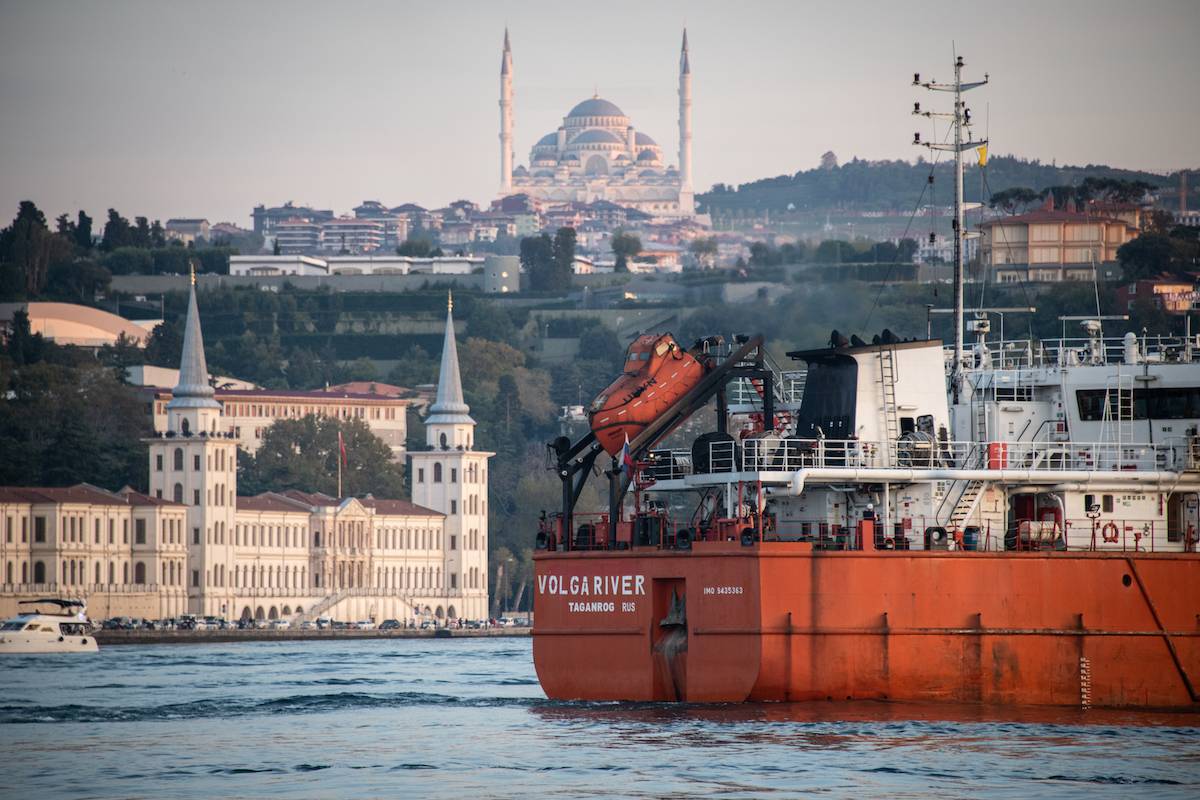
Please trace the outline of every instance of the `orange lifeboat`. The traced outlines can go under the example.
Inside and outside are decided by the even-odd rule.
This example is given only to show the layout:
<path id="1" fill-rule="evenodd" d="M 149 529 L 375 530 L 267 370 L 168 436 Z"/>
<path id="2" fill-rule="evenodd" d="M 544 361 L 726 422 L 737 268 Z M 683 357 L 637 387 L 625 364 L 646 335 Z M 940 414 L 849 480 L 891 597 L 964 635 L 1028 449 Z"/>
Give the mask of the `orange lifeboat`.
<path id="1" fill-rule="evenodd" d="M 614 456 L 620 452 L 626 440 L 633 441 L 641 431 L 699 383 L 706 371 L 701 361 L 682 348 L 670 334 L 646 334 L 635 339 L 628 348 L 622 375 L 598 395 L 589 407 L 589 417 L 592 431 L 605 451 Z"/>

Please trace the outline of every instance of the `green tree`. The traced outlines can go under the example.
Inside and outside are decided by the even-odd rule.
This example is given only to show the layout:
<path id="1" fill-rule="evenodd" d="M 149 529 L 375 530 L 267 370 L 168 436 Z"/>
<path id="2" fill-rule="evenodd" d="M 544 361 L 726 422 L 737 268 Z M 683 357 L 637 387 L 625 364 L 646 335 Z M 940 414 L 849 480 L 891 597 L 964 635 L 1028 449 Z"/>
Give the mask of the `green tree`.
<path id="1" fill-rule="evenodd" d="M 918 249 L 917 242 L 911 238 L 902 238 L 897 247 L 897 261 L 904 263 L 911 263 Z"/>
<path id="2" fill-rule="evenodd" d="M 340 430 L 345 441 L 346 461 L 342 469 L 343 496 L 359 496 L 369 493 L 379 498 L 402 499 L 404 478 L 401 465 L 393 461 L 390 448 L 370 431 L 365 422 L 357 419 L 341 420 L 323 416 L 309 415 L 300 419 L 279 419 L 264 432 L 262 444 L 253 458 L 239 458 L 239 487 L 247 494 L 294 489 L 335 495 L 337 491 L 337 474 L 340 455 L 338 436 Z"/>
<path id="3" fill-rule="evenodd" d="M 74 237 L 76 246 L 89 251 L 93 245 L 92 239 L 93 235 L 93 219 L 82 210 L 78 210 L 77 221 L 74 227 Z"/>
<path id="4" fill-rule="evenodd" d="M 133 230 L 128 220 L 123 217 L 114 209 L 110 207 L 100 246 L 106 253 L 121 247 L 134 246 L 134 239 Z"/>
<path id="5" fill-rule="evenodd" d="M 546 291 L 553 287 L 554 283 L 553 274 L 555 268 L 553 240 L 545 233 L 536 236 L 523 238 L 520 245 L 520 262 L 528 275 L 531 289 L 535 291 Z"/>
<path id="6" fill-rule="evenodd" d="M 510 344 L 515 344 L 517 330 L 509 313 L 500 304 L 486 301 L 477 301 L 472 304 L 468 320 L 467 333 L 468 337 L 487 339 L 492 341 Z"/>
<path id="7" fill-rule="evenodd" d="M 431 240 L 423 236 L 410 236 L 406 241 L 399 245 L 396 251 L 398 255 L 420 258 L 433 257 L 434 246 Z"/>
<path id="8" fill-rule="evenodd" d="M 700 237 L 692 241 L 689 247 L 690 251 L 696 258 L 701 267 L 708 269 L 715 266 L 716 259 L 718 252 L 718 245 L 716 237 Z"/>
<path id="9" fill-rule="evenodd" d="M 46 286 L 50 265 L 71 258 L 73 246 L 69 238 L 55 234 L 47 229 L 45 217 L 32 201 L 22 201 L 19 205 L 18 213 L 12 224 L 0 232 L 0 261 L 6 274 L 2 282 L 9 297 L 18 292 L 30 298 L 38 296 Z"/>
<path id="10" fill-rule="evenodd" d="M 570 227 L 565 227 L 557 229 L 553 242 L 552 253 L 554 268 L 549 275 L 549 283 L 545 288 L 551 291 L 565 291 L 570 288 L 576 248 L 577 235 L 575 229 Z"/>
<path id="11" fill-rule="evenodd" d="M 1003 210 L 1006 214 L 1013 215 L 1021 212 L 1038 201 L 1040 197 L 1039 193 L 1026 187 L 1011 187 L 992 194 L 988 204 L 990 208 Z"/>
<path id="12" fill-rule="evenodd" d="M 628 272 L 628 261 L 642 251 L 642 244 L 640 239 L 637 235 L 618 231 L 613 234 L 610 245 L 616 259 L 615 271 L 620 272 Z"/>
<path id="13" fill-rule="evenodd" d="M 1118 260 L 1121 265 L 1123 275 L 1126 280 L 1135 280 L 1156 276 L 1172 269 L 1175 250 L 1169 237 L 1161 234 L 1145 233 L 1121 246 L 1117 252 Z"/>
<path id="14" fill-rule="evenodd" d="M 50 267 L 46 292 L 62 297 L 85 302 L 93 301 L 99 293 L 107 291 L 111 281 L 111 272 L 90 258 L 84 258 L 71 261 L 58 262 Z"/>
<path id="15" fill-rule="evenodd" d="M 22 308 L 14 312 L 7 338 L 4 342 L 4 352 L 14 365 L 23 366 L 39 362 L 44 359 L 49 348 L 54 346 L 45 340 L 41 333 L 33 333 L 27 311 Z"/>
<path id="16" fill-rule="evenodd" d="M 146 363 L 151 365 L 170 368 L 177 368 L 180 363 L 183 336 L 182 327 L 184 317 L 180 316 L 171 321 L 164 320 L 152 330 L 145 349 L 145 355 Z"/>

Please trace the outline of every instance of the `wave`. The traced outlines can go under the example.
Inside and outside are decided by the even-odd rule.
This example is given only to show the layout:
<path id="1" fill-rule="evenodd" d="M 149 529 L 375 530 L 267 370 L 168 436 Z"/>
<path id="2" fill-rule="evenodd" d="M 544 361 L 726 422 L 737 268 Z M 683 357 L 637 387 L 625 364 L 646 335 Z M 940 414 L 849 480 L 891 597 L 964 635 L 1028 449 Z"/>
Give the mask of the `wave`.
<path id="1" fill-rule="evenodd" d="M 354 709 L 381 709 L 420 706 L 452 706 L 468 708 L 518 707 L 547 702 L 537 698 L 459 697 L 429 693 L 407 692 L 372 694 L 360 692 L 338 692 L 329 694 L 293 695 L 268 699 L 238 698 L 207 699 L 188 702 L 141 706 L 89 706 L 74 704 L 48 706 L 0 705 L 0 724 L 83 722 L 89 723 L 228 718 L 263 715 L 326 713 Z M 327 683 L 334 683 L 339 679 L 328 679 Z"/>

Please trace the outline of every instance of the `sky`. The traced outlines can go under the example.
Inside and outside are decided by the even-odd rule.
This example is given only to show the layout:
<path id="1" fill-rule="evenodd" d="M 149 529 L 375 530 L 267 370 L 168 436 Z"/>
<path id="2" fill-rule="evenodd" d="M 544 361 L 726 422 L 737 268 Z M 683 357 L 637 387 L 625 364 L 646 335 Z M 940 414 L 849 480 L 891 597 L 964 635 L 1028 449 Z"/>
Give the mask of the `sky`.
<path id="1" fill-rule="evenodd" d="M 992 151 L 1072 164 L 1098 163 L 1160 171 L 1200 167 L 1200 4 L 1197 0 L 1124 2 L 1061 0 L 938 3 L 757 1 L 721 2 L 332 2 L 0 1 L 0 219 L 8 219 L 22 199 L 33 199 L 50 218 L 82 208 L 99 220 L 111 206 L 127 217 L 202 217 L 249 227 L 252 206 L 292 201 L 346 213 L 364 199 L 438 207 L 461 197 L 485 204 L 497 196 L 499 168 L 499 64 L 504 27 L 510 30 L 514 58 L 516 163 L 527 163 L 531 144 L 556 128 L 572 105 L 596 92 L 614 102 L 676 162 L 680 31 L 687 25 L 693 76 L 694 171 L 696 190 L 810 169 L 828 149 L 842 159 L 913 159 L 912 132 L 929 128 L 909 115 L 914 100 L 929 109 L 945 99 L 911 87 L 912 73 L 948 81 L 955 50 L 964 57 L 969 79 L 990 73 L 992 83 L 967 95 L 980 137 L 986 128 Z"/>

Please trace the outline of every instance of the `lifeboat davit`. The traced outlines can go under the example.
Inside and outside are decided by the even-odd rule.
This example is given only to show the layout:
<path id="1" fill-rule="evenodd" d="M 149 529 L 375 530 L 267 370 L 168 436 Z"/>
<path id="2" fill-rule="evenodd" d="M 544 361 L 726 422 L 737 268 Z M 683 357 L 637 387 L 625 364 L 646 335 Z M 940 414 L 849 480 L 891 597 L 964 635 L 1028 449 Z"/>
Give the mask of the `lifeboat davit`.
<path id="1" fill-rule="evenodd" d="M 699 383 L 706 371 L 701 361 L 680 346 L 670 334 L 648 334 L 636 338 L 628 348 L 622 375 L 598 395 L 589 407 L 589 418 L 592 430 L 604 450 L 614 457 L 620 452 L 626 440 L 633 441 L 641 431 Z"/>

